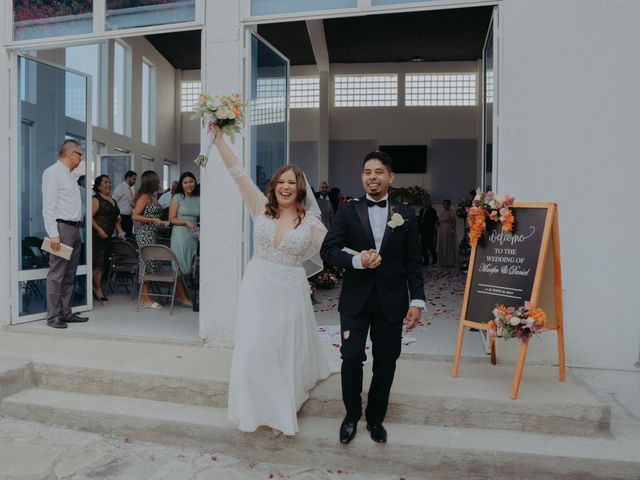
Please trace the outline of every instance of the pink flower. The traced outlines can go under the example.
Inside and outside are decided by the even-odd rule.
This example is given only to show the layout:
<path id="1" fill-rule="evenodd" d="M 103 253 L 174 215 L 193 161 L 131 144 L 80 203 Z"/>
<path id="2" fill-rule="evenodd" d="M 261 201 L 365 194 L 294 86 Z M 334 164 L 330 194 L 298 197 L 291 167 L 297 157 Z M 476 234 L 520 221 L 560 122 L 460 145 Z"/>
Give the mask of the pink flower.
<path id="1" fill-rule="evenodd" d="M 505 206 L 509 206 L 507 207 L 513 206 L 513 205 L 515 201 L 515 197 L 513 197 L 507 194 L 505 194 L 503 202 Z"/>
<path id="2" fill-rule="evenodd" d="M 500 209 L 500 215 L 503 217 L 505 217 L 509 212 L 510 211 L 509 208 L 508 208 L 505 207 Z"/>
<path id="3" fill-rule="evenodd" d="M 479 211 L 479 209 L 478 208 L 474 206 L 469 208 L 468 213 L 472 215 L 478 213 Z"/>
<path id="4" fill-rule="evenodd" d="M 498 216 L 497 212 L 493 211 L 490 215 L 489 218 L 493 221 L 497 221 L 495 220 L 499 217 Z"/>
<path id="5" fill-rule="evenodd" d="M 495 197 L 495 196 L 494 192 L 490 191 L 485 194 L 485 201 L 486 203 L 490 203 Z"/>

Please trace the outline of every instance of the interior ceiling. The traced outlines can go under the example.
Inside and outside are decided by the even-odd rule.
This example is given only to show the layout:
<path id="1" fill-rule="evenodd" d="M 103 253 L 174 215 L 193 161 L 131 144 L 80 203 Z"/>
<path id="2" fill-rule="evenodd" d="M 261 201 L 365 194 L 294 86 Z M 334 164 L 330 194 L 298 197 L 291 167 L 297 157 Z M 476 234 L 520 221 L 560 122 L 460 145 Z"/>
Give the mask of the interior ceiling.
<path id="1" fill-rule="evenodd" d="M 192 70 L 199 70 L 201 67 L 201 30 L 186 31 L 149 35 L 144 36 L 171 64 L 175 69 Z"/>
<path id="2" fill-rule="evenodd" d="M 330 63 L 360 63 L 407 62 L 417 56 L 428 62 L 476 60 L 482 57 L 482 49 L 494 7 L 482 7 L 338 18 L 323 20 L 325 34 Z M 291 65 L 312 65 L 316 63 L 304 20 L 295 22 L 258 25 L 258 33 L 291 60 Z"/>
<path id="3" fill-rule="evenodd" d="M 481 58 L 483 46 L 491 17 L 493 6 L 478 7 L 326 19 L 323 22 L 330 63 L 362 63 L 407 62 L 417 56 L 427 62 L 475 60 Z M 316 65 L 306 22 L 296 21 L 258 25 L 258 33 L 288 58 L 292 65 Z M 201 30 L 188 31 L 145 36 L 163 56 L 177 69 L 200 69 L 201 59 Z"/>

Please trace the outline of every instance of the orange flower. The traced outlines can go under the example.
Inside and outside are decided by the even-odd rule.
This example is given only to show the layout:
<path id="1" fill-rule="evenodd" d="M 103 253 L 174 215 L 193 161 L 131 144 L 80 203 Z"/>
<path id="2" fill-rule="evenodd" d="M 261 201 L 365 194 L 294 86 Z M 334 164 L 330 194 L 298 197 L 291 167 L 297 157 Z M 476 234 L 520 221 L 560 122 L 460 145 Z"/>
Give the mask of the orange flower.
<path id="1" fill-rule="evenodd" d="M 484 232 L 486 228 L 484 214 L 482 211 L 477 211 L 472 213 L 470 212 L 468 216 L 469 232 L 470 241 L 473 246 L 477 245 L 478 240 Z"/>
<path id="2" fill-rule="evenodd" d="M 502 224 L 503 231 L 508 232 L 512 232 L 515 219 L 510 209 L 506 214 L 501 217 L 500 220 Z"/>
<path id="3" fill-rule="evenodd" d="M 542 328 L 546 325 L 547 317 L 545 313 L 542 309 L 538 308 L 532 308 L 529 312 L 529 317 L 533 318 L 535 324 L 541 325 Z"/>
<path id="4" fill-rule="evenodd" d="M 508 311 L 506 306 L 501 304 L 496 308 L 501 311 L 505 316 L 507 315 L 511 316 L 510 315 Z"/>

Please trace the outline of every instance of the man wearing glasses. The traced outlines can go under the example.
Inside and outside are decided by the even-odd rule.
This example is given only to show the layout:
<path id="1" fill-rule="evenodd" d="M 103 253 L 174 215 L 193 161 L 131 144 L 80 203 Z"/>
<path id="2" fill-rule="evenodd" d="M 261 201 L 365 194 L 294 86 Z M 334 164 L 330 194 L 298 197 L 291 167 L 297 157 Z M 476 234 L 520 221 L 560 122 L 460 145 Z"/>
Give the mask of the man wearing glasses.
<path id="1" fill-rule="evenodd" d="M 80 144 L 75 140 L 65 140 L 60 147 L 58 161 L 44 171 L 42 180 L 43 200 L 43 216 L 45 228 L 50 240 L 52 250 L 59 251 L 61 243 L 74 248 L 69 261 L 57 255 L 51 255 L 46 283 L 47 311 L 47 325 L 54 328 L 67 328 L 67 323 L 87 322 L 88 318 L 79 316 L 71 312 L 71 306 L 74 290 L 76 271 L 79 262 L 81 251 L 80 227 L 82 226 L 82 199 L 76 178 L 71 172 L 79 166 L 83 156 Z"/>

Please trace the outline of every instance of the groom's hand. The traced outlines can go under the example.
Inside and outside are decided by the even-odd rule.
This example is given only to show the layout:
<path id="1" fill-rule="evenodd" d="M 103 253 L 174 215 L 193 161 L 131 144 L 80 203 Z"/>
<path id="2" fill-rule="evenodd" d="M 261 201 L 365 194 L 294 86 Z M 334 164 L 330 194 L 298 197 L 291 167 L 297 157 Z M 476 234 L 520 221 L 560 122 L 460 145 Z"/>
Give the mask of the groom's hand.
<path id="1" fill-rule="evenodd" d="M 409 307 L 406 315 L 404 321 L 405 330 L 410 331 L 417 326 L 420 319 L 422 310 L 418 307 Z"/>
<path id="2" fill-rule="evenodd" d="M 376 250 L 368 250 L 366 251 L 362 251 L 360 255 L 361 255 L 362 266 L 365 268 L 373 269 L 378 267 L 381 262 L 381 258 Z"/>

